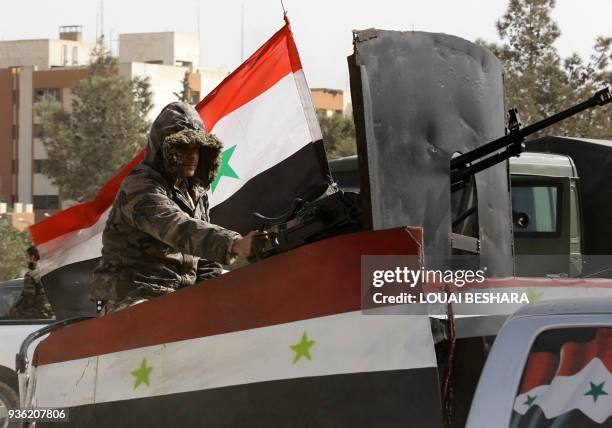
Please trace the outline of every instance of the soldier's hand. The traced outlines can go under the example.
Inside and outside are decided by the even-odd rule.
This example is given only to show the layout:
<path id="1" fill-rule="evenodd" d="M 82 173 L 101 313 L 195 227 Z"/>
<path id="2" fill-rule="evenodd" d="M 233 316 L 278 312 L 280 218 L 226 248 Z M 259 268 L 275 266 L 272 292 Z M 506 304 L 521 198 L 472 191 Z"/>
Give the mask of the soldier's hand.
<path id="1" fill-rule="evenodd" d="M 240 257 L 246 258 L 253 256 L 253 237 L 261 234 L 263 232 L 255 231 L 250 231 L 247 235 L 240 238 L 234 241 L 232 249 L 232 253 Z"/>

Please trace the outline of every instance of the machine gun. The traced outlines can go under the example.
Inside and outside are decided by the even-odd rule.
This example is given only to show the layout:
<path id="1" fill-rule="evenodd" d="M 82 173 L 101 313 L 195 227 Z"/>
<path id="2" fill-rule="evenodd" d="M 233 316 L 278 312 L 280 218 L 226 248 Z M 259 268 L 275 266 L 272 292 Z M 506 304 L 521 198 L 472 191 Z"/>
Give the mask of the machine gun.
<path id="1" fill-rule="evenodd" d="M 338 191 L 330 195 L 326 195 L 312 202 L 296 199 L 285 213 L 277 217 L 267 217 L 255 212 L 256 228 L 264 233 L 254 239 L 254 256 L 251 261 L 265 258 L 321 239 L 362 230 L 361 206 L 358 193 Z M 451 160 L 451 188 L 453 192 L 462 189 L 474 174 L 521 153 L 525 150 L 525 138 L 530 135 L 596 105 L 604 105 L 610 102 L 612 98 L 609 88 L 605 88 L 595 93 L 593 97 L 566 110 L 523 128 L 516 109 L 509 110 L 509 123 L 506 135 Z M 453 222 L 453 227 L 467 218 L 477 208 L 473 207 L 460 214 Z"/>
<path id="2" fill-rule="evenodd" d="M 311 242 L 338 235 L 357 231 L 362 229 L 361 208 L 358 194 L 351 192 L 344 192 L 339 190 L 334 193 L 322 197 L 312 202 L 307 202 L 297 198 L 285 213 L 277 217 L 267 217 L 259 213 L 255 213 L 257 229 L 265 233 L 255 237 L 254 242 L 254 256 L 248 261 L 253 261 L 271 256 Z"/>
<path id="3" fill-rule="evenodd" d="M 509 110 L 508 126 L 505 135 L 473 150 L 451 159 L 451 191 L 459 190 L 466 185 L 471 176 L 483 170 L 502 162 L 511 157 L 520 155 L 525 149 L 525 138 L 530 135 L 597 105 L 602 106 L 612 101 L 611 90 L 607 87 L 598 91 L 589 99 L 535 123 L 523 128 L 516 109 Z"/>

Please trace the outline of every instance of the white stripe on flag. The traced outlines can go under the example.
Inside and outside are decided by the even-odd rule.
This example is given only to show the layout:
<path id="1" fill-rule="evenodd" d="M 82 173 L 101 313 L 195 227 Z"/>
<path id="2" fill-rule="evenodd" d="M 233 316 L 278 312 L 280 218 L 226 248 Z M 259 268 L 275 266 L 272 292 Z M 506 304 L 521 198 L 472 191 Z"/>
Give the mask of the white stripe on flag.
<path id="1" fill-rule="evenodd" d="M 290 73 L 265 92 L 219 120 L 211 131 L 222 141 L 226 150 L 236 145 L 229 163 L 239 178 L 221 177 L 218 184 L 210 199 L 211 208 L 223 202 L 242 187 L 247 181 L 284 160 L 312 141 L 319 133 L 311 134 L 296 84 L 296 78 Z"/>
<path id="2" fill-rule="evenodd" d="M 81 229 L 59 236 L 52 240 L 39 245 L 38 246 L 41 258 L 38 266 L 42 276 L 64 266 L 82 261 L 93 259 L 101 256 L 102 242 L 102 235 L 110 209 L 109 207 L 100 217 L 97 222 L 87 228 Z"/>
<path id="3" fill-rule="evenodd" d="M 98 357 L 89 357 L 56 364 L 60 368 L 57 370 L 47 370 L 48 366 L 32 367 L 29 378 L 33 385 L 27 388 L 28 396 L 25 403 L 27 407 L 46 407 L 46 403 L 54 403 L 53 407 L 63 408 L 83 404 L 92 404 L 95 399 L 95 383 L 98 361 Z M 27 402 L 31 401 L 31 406 Z M 44 395 L 39 396 L 40 392 Z M 39 380 L 43 380 L 42 384 Z"/>
<path id="4" fill-rule="evenodd" d="M 428 318 L 424 316 L 382 315 L 363 315 L 359 311 L 231 333 L 130 350 L 99 356 L 95 402 L 99 403 L 202 390 L 227 386 L 277 380 L 341 374 L 436 367 L 436 361 Z M 95 365 L 88 359 L 39 366 L 36 370 L 36 405 L 40 407 L 66 407 L 93 403 L 90 391 L 85 388 L 70 388 L 61 386 L 72 385 Z M 301 342 L 304 332 L 314 343 L 309 349 L 311 360 L 304 357 L 293 363 L 297 353 L 290 347 Z M 140 367 L 146 357 L 146 367 L 152 367 L 149 386 L 141 385 L 135 388 L 135 378 L 131 373 Z M 95 388 L 88 373 L 85 382 Z"/>
<path id="5" fill-rule="evenodd" d="M 303 70 L 296 71 L 298 72 L 293 73 L 300 98 L 305 118 L 307 122 L 311 139 L 314 142 L 322 139 L 322 135 L 320 127 L 312 100 L 310 88 L 308 86 Z"/>
<path id="6" fill-rule="evenodd" d="M 597 423 L 602 423 L 612 415 L 612 375 L 599 358 L 595 358 L 579 372 L 573 376 L 558 376 L 553 379 L 550 385 L 540 385 L 525 393 L 518 396 L 515 400 L 514 410 L 518 413 L 523 415 L 529 410 L 528 397 L 533 400 L 532 404 L 540 407 L 547 419 L 555 418 L 576 408 Z M 593 389 L 592 385 L 599 386 L 604 382 L 601 387 L 607 394 L 599 394 L 599 388 Z M 587 394 L 594 391 L 595 393 Z"/>

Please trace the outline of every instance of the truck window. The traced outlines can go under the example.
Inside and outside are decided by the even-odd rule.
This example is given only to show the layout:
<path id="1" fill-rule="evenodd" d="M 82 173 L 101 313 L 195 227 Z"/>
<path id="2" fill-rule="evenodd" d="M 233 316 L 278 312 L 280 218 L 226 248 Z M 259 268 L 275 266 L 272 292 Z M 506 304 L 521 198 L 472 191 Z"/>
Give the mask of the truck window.
<path id="1" fill-rule="evenodd" d="M 580 327 L 548 330 L 539 335 L 532 346 L 523 373 L 519 389 L 515 399 L 510 427 L 553 427 L 612 426 L 612 341 L 612 327 Z"/>
<path id="2" fill-rule="evenodd" d="M 519 235 L 525 233 L 556 233 L 559 229 L 559 201 L 560 190 L 558 185 L 512 185 L 512 204 L 514 233 Z"/>
<path id="3" fill-rule="evenodd" d="M 451 193 L 451 205 L 452 227 L 452 232 L 476 238 L 480 237 L 479 236 L 478 209 L 478 204 L 475 178 L 472 176 L 465 186 Z"/>
<path id="4" fill-rule="evenodd" d="M 0 319 L 7 319 L 9 310 L 19 297 L 21 293 L 21 286 L 5 285 L 7 286 L 0 286 Z"/>

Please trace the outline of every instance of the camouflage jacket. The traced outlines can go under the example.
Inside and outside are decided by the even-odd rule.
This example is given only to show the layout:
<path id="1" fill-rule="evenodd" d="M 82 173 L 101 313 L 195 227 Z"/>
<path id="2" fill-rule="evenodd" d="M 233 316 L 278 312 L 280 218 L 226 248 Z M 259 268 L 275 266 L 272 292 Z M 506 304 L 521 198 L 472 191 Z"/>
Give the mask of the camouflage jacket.
<path id="1" fill-rule="evenodd" d="M 53 317 L 53 312 L 50 304 L 48 300 L 40 278 L 40 274 L 37 268 L 30 268 L 24 276 L 24 284 L 22 292 L 20 296 L 11 308 L 8 313 L 9 318 L 14 319 L 47 319 Z"/>
<path id="2" fill-rule="evenodd" d="M 214 136 L 205 133 L 203 122 L 193 107 L 185 103 L 175 102 L 165 107 L 152 125 L 144 160 L 133 169 L 123 182 L 113 204 L 103 234 L 102 258 L 93 275 L 90 297 L 95 300 L 116 301 L 137 297 L 146 299 L 169 293 L 180 287 L 193 284 L 199 276 L 198 272 L 203 266 L 221 271 L 221 263 L 228 264 L 233 261 L 230 252 L 232 243 L 240 234 L 209 223 L 207 191 L 219 166 L 222 145 Z M 184 181 L 182 186 L 176 187 L 179 160 L 178 149 L 181 144 L 197 145 L 200 150 L 200 158 L 195 176 Z M 184 134 L 190 138 L 176 138 Z"/>

